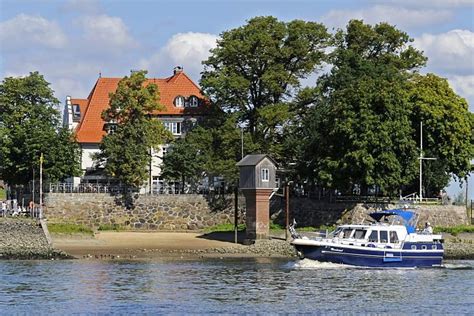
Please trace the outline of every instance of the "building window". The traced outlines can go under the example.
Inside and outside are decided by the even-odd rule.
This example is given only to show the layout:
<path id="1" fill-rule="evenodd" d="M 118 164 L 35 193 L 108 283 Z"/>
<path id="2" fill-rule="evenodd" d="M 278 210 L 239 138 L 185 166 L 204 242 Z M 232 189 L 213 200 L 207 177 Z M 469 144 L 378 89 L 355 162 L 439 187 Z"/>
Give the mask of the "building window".
<path id="1" fill-rule="evenodd" d="M 177 107 L 184 107 L 185 105 L 185 98 L 182 96 L 177 96 L 174 101 L 174 105 Z"/>
<path id="2" fill-rule="evenodd" d="M 199 102 L 198 98 L 195 96 L 190 96 L 189 101 L 189 106 L 192 107 L 197 107 Z"/>
<path id="3" fill-rule="evenodd" d="M 181 122 L 165 122 L 163 123 L 166 129 L 170 131 L 173 135 L 181 135 Z"/>
<path id="4" fill-rule="evenodd" d="M 73 113 L 73 122 L 79 122 L 80 120 L 81 115 L 80 110 L 80 106 L 78 104 L 74 104 L 72 105 Z"/>
<path id="5" fill-rule="evenodd" d="M 268 182 L 269 180 L 269 169 L 267 168 L 262 168 L 261 171 L 261 180 L 264 182 Z"/>
<path id="6" fill-rule="evenodd" d="M 105 124 L 104 125 L 104 130 L 109 134 L 114 134 L 116 132 L 117 128 L 117 124 L 115 120 L 112 120 Z"/>
<path id="7" fill-rule="evenodd" d="M 166 146 L 167 147 L 162 147 L 162 153 L 163 159 L 165 157 L 168 151 L 168 147 Z"/>

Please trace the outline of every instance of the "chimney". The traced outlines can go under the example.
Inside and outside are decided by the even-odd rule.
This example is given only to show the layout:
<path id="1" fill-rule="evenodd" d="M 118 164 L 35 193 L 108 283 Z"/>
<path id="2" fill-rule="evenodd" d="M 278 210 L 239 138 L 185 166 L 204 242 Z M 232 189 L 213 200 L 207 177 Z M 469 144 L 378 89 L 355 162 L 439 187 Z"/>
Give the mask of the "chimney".
<path id="1" fill-rule="evenodd" d="M 175 75 L 179 73 L 183 72 L 183 67 L 181 66 L 176 66 L 175 68 L 174 66 L 173 73 Z"/>

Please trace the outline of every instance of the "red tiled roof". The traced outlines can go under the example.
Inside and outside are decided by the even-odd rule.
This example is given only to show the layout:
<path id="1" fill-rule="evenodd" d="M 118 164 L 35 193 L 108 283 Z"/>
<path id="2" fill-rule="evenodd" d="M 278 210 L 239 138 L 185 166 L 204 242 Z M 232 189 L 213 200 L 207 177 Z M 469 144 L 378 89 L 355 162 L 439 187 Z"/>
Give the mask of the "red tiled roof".
<path id="1" fill-rule="evenodd" d="M 101 114 L 105 109 L 109 107 L 109 94 L 115 91 L 121 78 L 99 78 L 87 99 L 71 99 L 72 104 L 79 104 L 81 109 L 81 121 L 76 129 L 77 142 L 82 143 L 100 143 L 105 133 L 103 129 L 105 122 L 101 119 Z M 199 87 L 183 72 L 179 72 L 171 77 L 163 79 L 148 79 L 146 83 L 153 83 L 157 85 L 160 96 L 160 102 L 166 109 L 154 112 L 155 115 L 197 115 L 202 114 L 207 107 L 205 104 L 195 108 L 185 107 L 174 107 L 174 99 L 178 96 L 188 97 L 192 95 L 196 96 L 201 99 L 204 99 Z"/>

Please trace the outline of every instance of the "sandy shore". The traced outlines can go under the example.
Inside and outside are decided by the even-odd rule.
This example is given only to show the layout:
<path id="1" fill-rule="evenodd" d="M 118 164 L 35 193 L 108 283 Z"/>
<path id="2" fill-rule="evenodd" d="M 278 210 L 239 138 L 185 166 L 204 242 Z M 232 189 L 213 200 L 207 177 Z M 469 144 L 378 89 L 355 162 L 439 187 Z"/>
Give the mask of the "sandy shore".
<path id="1" fill-rule="evenodd" d="M 233 232 L 227 233 L 213 233 L 209 234 L 185 232 L 98 232 L 94 237 L 82 235 L 52 235 L 54 248 L 61 250 L 77 258 L 93 258 L 97 259 L 122 258 L 128 259 L 139 258 L 151 258 L 193 256 L 205 257 L 220 256 L 292 256 L 293 252 L 292 248 L 281 236 L 276 236 L 267 243 L 249 247 L 242 244 L 245 235 L 239 232 L 238 243 L 234 243 L 235 236 Z"/>

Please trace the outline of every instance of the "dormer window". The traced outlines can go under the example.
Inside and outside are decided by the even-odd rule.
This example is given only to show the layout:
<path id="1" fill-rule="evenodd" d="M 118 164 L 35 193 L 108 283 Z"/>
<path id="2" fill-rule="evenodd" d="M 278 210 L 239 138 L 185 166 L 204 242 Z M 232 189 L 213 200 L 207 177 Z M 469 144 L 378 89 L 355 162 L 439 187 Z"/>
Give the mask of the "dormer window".
<path id="1" fill-rule="evenodd" d="M 195 96 L 190 96 L 189 99 L 189 106 L 192 107 L 197 107 L 199 103 L 199 99 Z"/>
<path id="2" fill-rule="evenodd" d="M 77 104 L 73 104 L 72 106 L 73 118 L 73 122 L 79 122 L 80 120 L 81 115 L 80 110 L 80 106 Z"/>
<path id="3" fill-rule="evenodd" d="M 185 98 L 182 96 L 177 96 L 174 101 L 174 105 L 177 107 L 184 107 L 185 103 Z"/>
<path id="4" fill-rule="evenodd" d="M 104 130 L 109 134 L 114 134 L 116 132 L 117 128 L 117 122 L 115 120 L 111 120 L 105 124 L 104 125 Z"/>

